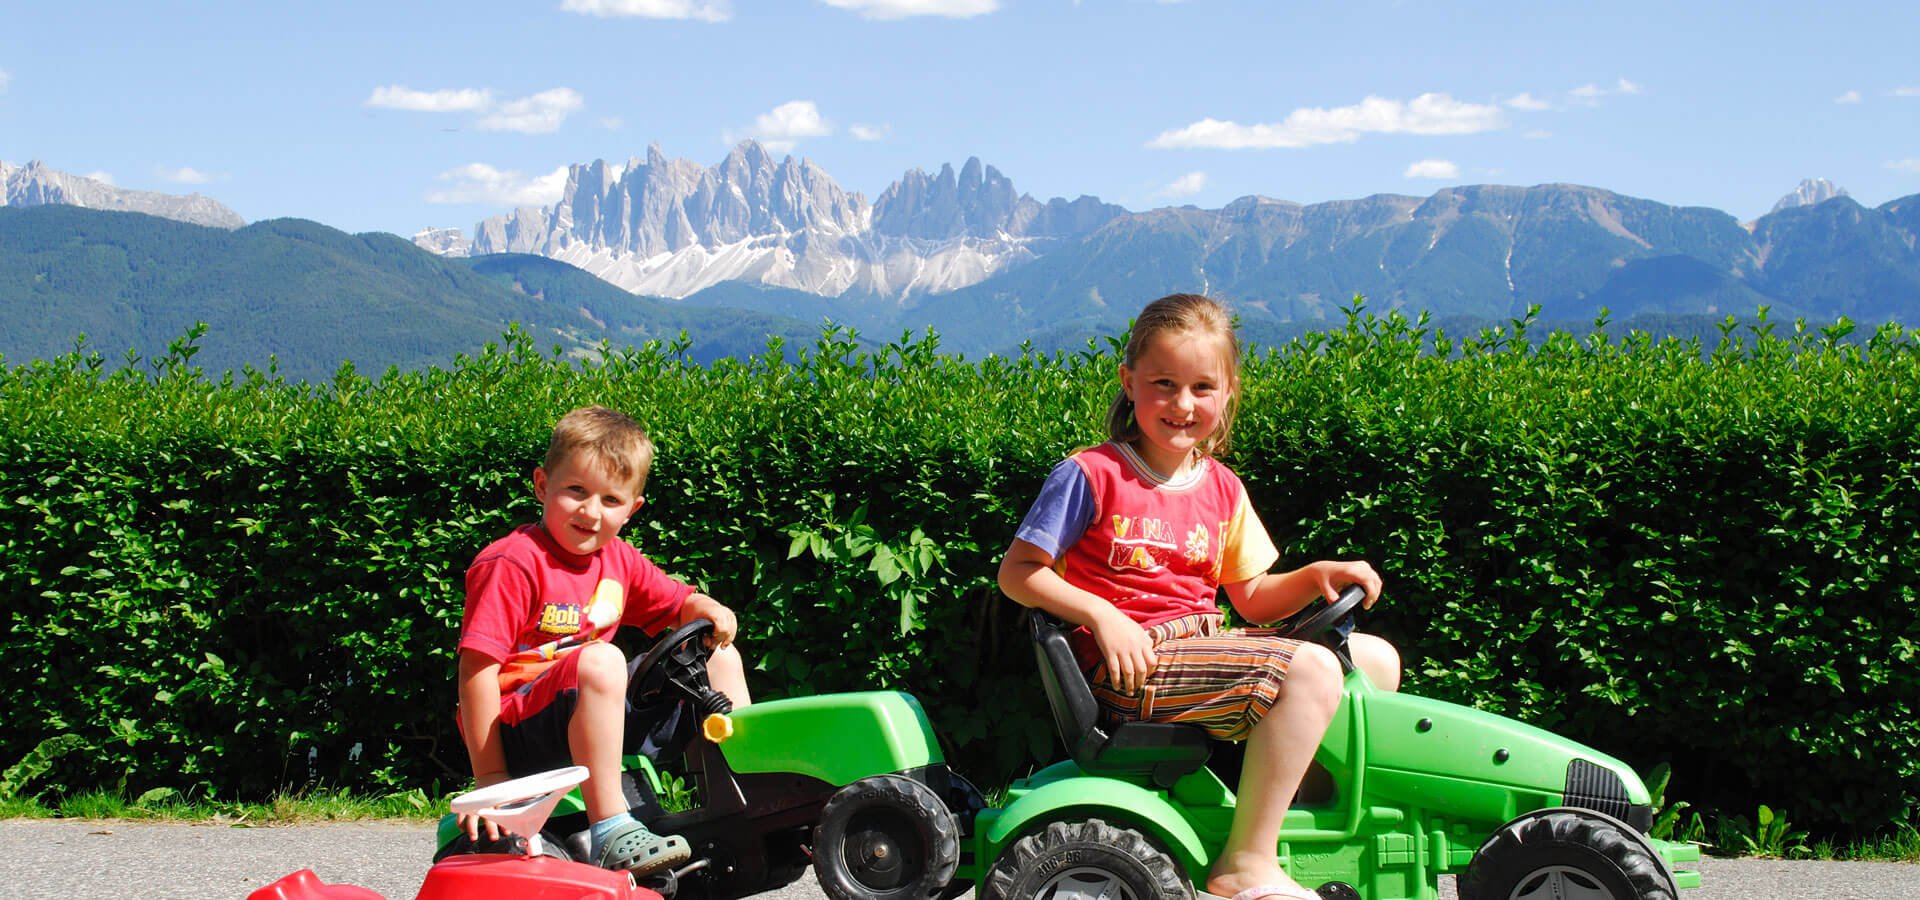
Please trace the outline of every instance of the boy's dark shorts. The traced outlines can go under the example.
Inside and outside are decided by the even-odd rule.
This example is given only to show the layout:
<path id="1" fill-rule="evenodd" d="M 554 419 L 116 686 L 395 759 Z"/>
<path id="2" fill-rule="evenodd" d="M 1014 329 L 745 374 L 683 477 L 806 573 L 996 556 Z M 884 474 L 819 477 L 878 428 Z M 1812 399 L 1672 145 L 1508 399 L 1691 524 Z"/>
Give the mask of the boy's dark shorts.
<path id="1" fill-rule="evenodd" d="M 538 677 L 501 697 L 500 732 L 509 775 L 519 777 L 574 765 L 567 733 L 578 699 L 577 653 L 564 655 Z M 695 733 L 694 717 L 682 700 L 665 699 L 637 707 L 629 700 L 626 709 L 622 755 L 643 755 L 656 762 L 678 755 Z"/>

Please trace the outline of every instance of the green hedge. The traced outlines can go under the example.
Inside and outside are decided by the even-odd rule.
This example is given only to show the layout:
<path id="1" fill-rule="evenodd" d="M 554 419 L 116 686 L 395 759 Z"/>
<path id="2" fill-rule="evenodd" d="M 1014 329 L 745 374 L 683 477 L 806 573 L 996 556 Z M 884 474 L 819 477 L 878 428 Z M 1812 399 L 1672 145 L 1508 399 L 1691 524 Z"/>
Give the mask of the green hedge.
<path id="1" fill-rule="evenodd" d="M 559 412 L 589 402 L 625 408 L 646 422 L 660 449 L 645 508 L 627 534 L 654 558 L 739 610 L 760 697 L 879 687 L 913 690 L 964 769 L 990 784 L 1056 753 L 1017 610 L 992 585 L 999 554 L 1049 466 L 1072 447 L 1096 442 L 1117 361 L 1112 347 L 966 363 L 911 335 L 875 351 L 832 329 L 815 345 L 700 368 L 672 345 L 572 359 L 537 351 L 520 331 L 447 369 L 294 386 L 255 372 L 212 381 L 192 367 L 192 333 L 140 375 L 79 354 L 0 373 L 0 584 L 6 607 L 0 769 L 57 735 L 80 737 L 38 787 L 156 789 L 248 798 L 323 782 L 365 789 L 459 786 L 468 773 L 450 711 L 462 572 L 477 548 L 537 512 L 526 479 Z M 1356 314 L 1346 328 L 1250 356 L 1232 456 L 1288 560 L 1365 555 L 1388 577 L 1388 595 L 1366 627 L 1392 637 L 1408 661 L 1407 688 L 1534 721 L 1647 768 L 1671 761 L 1674 795 L 1732 813 L 1762 799 L 1812 827 L 1857 832 L 1920 819 L 1920 601 L 1920 426 L 1914 409 L 1920 336 L 1891 326 L 1856 344 L 1826 333 L 1730 325 L 1721 346 L 1526 333 L 1526 320 L 1458 340 L 1400 318 Z"/>

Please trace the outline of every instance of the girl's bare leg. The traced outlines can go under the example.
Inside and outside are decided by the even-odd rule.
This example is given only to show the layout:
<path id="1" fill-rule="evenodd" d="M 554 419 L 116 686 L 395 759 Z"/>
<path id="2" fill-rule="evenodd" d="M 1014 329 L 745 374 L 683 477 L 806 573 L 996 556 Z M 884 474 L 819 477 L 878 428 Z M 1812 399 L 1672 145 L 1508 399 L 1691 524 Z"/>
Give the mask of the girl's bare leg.
<path id="1" fill-rule="evenodd" d="M 1341 699 L 1342 676 L 1338 661 L 1326 647 L 1302 643 L 1295 651 L 1277 702 L 1263 719 L 1255 725 L 1248 740 L 1234 816 L 1226 845 L 1213 863 L 1206 883 L 1208 892 L 1229 897 L 1245 889 L 1262 885 L 1297 885 L 1277 864 L 1277 843 L 1287 809 Z"/>

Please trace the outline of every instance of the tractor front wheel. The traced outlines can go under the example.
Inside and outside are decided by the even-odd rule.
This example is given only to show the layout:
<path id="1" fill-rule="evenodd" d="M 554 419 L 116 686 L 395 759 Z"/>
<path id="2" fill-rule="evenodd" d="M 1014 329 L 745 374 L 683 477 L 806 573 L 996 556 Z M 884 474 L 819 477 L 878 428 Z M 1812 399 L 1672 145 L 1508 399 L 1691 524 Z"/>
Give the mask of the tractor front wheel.
<path id="1" fill-rule="evenodd" d="M 983 882 L 980 900 L 1190 900 L 1192 892 L 1176 862 L 1135 830 L 1116 827 L 1096 819 L 1077 822 L 1055 822 L 1018 840 L 999 857 Z"/>
<path id="2" fill-rule="evenodd" d="M 1635 829 L 1617 819 L 1589 810 L 1568 807 L 1539 810 L 1519 817 L 1494 832 L 1477 851 L 1457 886 L 1463 900 L 1675 900 L 1677 888 L 1672 874 L 1658 853 Z"/>
<path id="3" fill-rule="evenodd" d="M 902 776 L 889 774 L 863 778 L 838 790 L 824 806 L 814 834 L 814 868 L 823 892 L 832 900 L 925 900 L 941 896 L 952 880 L 959 860 L 958 823 L 937 794 L 924 784 Z"/>

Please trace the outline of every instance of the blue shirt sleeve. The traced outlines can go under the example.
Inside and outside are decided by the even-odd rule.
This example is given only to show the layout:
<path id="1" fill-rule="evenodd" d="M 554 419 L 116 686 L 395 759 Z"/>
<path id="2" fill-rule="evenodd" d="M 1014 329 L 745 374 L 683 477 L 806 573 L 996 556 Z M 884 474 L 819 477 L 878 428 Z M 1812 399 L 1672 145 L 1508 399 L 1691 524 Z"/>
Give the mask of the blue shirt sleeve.
<path id="1" fill-rule="evenodd" d="M 1085 533 L 1097 514 L 1096 503 L 1089 483 L 1083 470 L 1072 459 L 1065 459 L 1053 468 L 1016 532 L 1016 537 L 1041 549 L 1056 560 Z"/>

